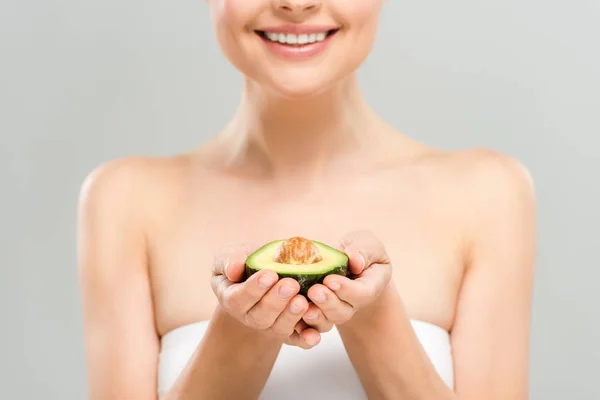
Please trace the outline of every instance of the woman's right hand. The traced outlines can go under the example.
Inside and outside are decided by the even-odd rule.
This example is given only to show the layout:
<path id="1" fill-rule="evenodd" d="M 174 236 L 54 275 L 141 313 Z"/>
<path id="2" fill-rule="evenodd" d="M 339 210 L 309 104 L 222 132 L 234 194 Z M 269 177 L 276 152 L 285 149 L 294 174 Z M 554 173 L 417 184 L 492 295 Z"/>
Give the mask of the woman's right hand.
<path id="1" fill-rule="evenodd" d="M 319 328 L 318 324 L 314 325 L 317 329 L 307 326 L 301 319 L 309 308 L 307 299 L 298 293 L 300 288 L 298 282 L 289 278 L 280 279 L 274 271 L 264 270 L 257 272 L 244 281 L 245 262 L 247 257 L 256 248 L 247 244 L 221 250 L 215 257 L 213 265 L 211 284 L 214 292 L 222 308 L 229 314 L 244 325 L 253 329 L 264 331 L 284 343 L 297 346 L 308 350 L 320 342 L 320 331 L 328 330 L 332 327 Z"/>

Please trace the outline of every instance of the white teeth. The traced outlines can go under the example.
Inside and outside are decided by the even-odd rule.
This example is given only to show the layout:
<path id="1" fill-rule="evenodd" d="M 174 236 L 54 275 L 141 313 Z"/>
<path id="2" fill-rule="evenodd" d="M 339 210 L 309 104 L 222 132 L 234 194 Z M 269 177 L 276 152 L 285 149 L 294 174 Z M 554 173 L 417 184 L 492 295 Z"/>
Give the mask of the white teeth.
<path id="1" fill-rule="evenodd" d="M 278 42 L 284 44 L 289 44 L 294 45 L 298 44 L 301 45 L 323 41 L 327 36 L 326 32 L 319 33 L 303 34 L 298 35 L 290 33 L 265 32 L 265 36 L 270 40 L 274 42 Z"/>
<path id="2" fill-rule="evenodd" d="M 298 39 L 297 43 L 302 45 L 308 43 L 308 35 L 306 34 L 302 34 L 298 36 Z"/>
<path id="3" fill-rule="evenodd" d="M 298 36 L 294 34 L 289 34 L 288 32 L 287 36 L 286 43 L 291 44 L 296 44 L 298 41 Z"/>

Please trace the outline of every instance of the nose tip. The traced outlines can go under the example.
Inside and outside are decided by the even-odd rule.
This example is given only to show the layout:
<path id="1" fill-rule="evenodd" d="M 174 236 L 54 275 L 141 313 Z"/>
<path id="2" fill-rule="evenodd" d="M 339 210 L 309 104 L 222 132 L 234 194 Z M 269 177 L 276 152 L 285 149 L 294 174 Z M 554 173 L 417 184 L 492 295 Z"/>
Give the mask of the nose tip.
<path id="1" fill-rule="evenodd" d="M 289 13 L 300 13 L 310 11 L 314 11 L 319 8 L 320 0 L 275 0 L 276 6 L 279 10 Z"/>

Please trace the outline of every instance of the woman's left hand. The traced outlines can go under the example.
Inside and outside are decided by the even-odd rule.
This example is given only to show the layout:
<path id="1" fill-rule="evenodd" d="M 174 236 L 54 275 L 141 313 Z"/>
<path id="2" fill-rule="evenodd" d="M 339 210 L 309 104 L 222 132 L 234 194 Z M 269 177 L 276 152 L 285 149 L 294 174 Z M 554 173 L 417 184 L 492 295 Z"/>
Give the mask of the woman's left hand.
<path id="1" fill-rule="evenodd" d="M 323 284 L 317 284 L 310 288 L 307 294 L 312 303 L 302 319 L 306 324 L 313 327 L 323 327 L 326 332 L 331 324 L 339 325 L 349 321 L 356 312 L 374 303 L 388 286 L 392 273 L 391 263 L 384 246 L 374 234 L 368 231 L 357 231 L 346 235 L 342 240 L 339 249 L 349 256 L 349 264 L 350 278 L 338 275 L 330 275 L 325 278 Z"/>

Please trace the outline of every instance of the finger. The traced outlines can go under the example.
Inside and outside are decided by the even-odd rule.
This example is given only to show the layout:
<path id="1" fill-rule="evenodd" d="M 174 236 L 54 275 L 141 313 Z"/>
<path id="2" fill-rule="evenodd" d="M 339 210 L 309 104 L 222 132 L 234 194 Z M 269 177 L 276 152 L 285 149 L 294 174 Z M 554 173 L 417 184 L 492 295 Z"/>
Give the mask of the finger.
<path id="1" fill-rule="evenodd" d="M 295 346 L 305 349 L 310 349 L 320 343 L 321 339 L 321 335 L 315 329 L 309 328 L 300 333 L 294 332 L 290 337 L 288 341 L 289 344 Z"/>
<path id="2" fill-rule="evenodd" d="M 223 275 L 219 275 L 211 277 L 211 285 L 212 289 L 218 300 L 222 303 L 223 301 L 224 295 L 234 283 L 230 281 Z"/>
<path id="3" fill-rule="evenodd" d="M 302 319 L 298 321 L 294 328 L 295 332 L 300 333 L 304 330 L 310 327 L 308 326 Z"/>
<path id="4" fill-rule="evenodd" d="M 223 272 L 227 279 L 233 282 L 240 282 L 243 280 L 245 272 L 245 262 L 247 258 L 247 254 L 243 252 L 239 252 L 231 255 L 229 257 L 226 261 Z"/>
<path id="5" fill-rule="evenodd" d="M 353 315 L 354 311 L 352 306 L 339 298 L 334 292 L 324 285 L 318 284 L 310 288 L 307 294 L 310 299 L 316 304 L 323 314 L 325 318 L 334 324 L 340 324 L 346 322 Z"/>
<path id="6" fill-rule="evenodd" d="M 295 295 L 284 310 L 277 318 L 270 329 L 274 334 L 284 339 L 288 338 L 291 334 L 295 332 L 295 327 L 301 319 L 303 314 L 308 308 L 308 303 L 305 297 L 301 295 Z"/>
<path id="7" fill-rule="evenodd" d="M 333 275 L 327 276 L 324 280 L 322 284 L 335 293 L 340 300 L 351 305 L 355 309 L 361 308 L 375 300 L 389 282 L 391 278 L 391 269 L 389 265 L 385 264 L 374 264 L 360 274 L 359 278 L 351 279 L 341 276 Z"/>
<path id="8" fill-rule="evenodd" d="M 351 274 L 358 275 L 372 264 L 377 263 L 388 264 L 389 261 L 387 253 L 383 244 L 371 231 L 365 230 L 351 232 L 342 237 L 339 247 L 341 251 L 345 252 L 349 257 L 349 267 Z"/>
<path id="9" fill-rule="evenodd" d="M 299 293 L 300 287 L 296 280 L 290 278 L 286 278 L 281 280 L 266 293 L 259 302 L 254 305 L 246 314 L 245 318 L 247 323 L 257 329 L 266 329 L 272 326 L 279 316 L 288 305 L 292 297 Z M 267 272 L 265 270 L 258 272 Z"/>
<path id="10" fill-rule="evenodd" d="M 228 246 L 222 248 L 216 252 L 213 262 L 212 272 L 213 276 L 224 275 L 232 282 L 238 282 L 242 280 L 244 276 L 244 268 L 246 259 L 258 246 L 252 243 L 244 243 L 236 245 Z"/>
<path id="11" fill-rule="evenodd" d="M 351 245 L 343 250 L 348 257 L 349 268 L 350 274 L 355 276 L 361 274 L 369 265 L 365 255 L 353 245 Z"/>
<path id="12" fill-rule="evenodd" d="M 306 325 L 311 327 L 321 333 L 329 332 L 333 328 L 333 323 L 327 319 L 321 310 L 314 304 L 309 304 L 308 309 L 303 315 L 302 319 Z"/>
<path id="13" fill-rule="evenodd" d="M 309 328 L 299 334 L 300 338 L 300 340 L 308 345 L 308 346 L 313 347 L 320 343 L 321 339 L 321 334 L 317 331 L 315 329 Z"/>
<path id="14" fill-rule="evenodd" d="M 263 298 L 276 283 L 278 280 L 278 276 L 274 271 L 268 270 L 262 270 L 252 276 L 243 283 L 233 284 L 223 276 L 222 286 L 217 288 L 217 296 L 222 304 L 228 309 L 232 311 L 237 315 L 244 315 L 263 299 Z M 213 280 L 219 279 L 219 277 L 215 277 Z"/>

